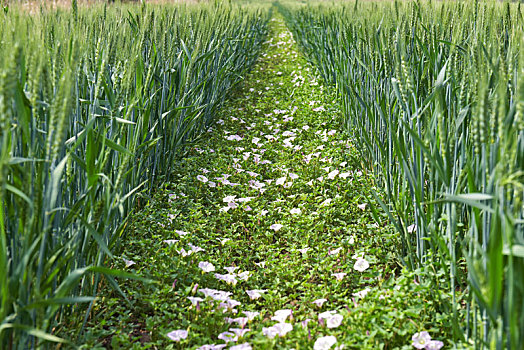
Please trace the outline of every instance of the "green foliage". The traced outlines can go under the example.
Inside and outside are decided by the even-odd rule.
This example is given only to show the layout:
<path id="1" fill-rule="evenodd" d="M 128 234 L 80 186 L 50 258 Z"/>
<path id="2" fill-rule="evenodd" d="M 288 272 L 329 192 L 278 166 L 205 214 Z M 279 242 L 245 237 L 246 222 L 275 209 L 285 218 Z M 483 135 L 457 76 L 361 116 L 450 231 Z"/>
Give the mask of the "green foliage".
<path id="1" fill-rule="evenodd" d="M 30 16 L 14 8 L 0 15 L 0 139 L 0 348 L 23 349 L 61 340 L 51 334 L 54 328 L 76 310 L 79 302 L 93 302 L 88 296 L 96 296 L 101 276 L 119 291 L 115 277 L 134 277 L 100 267 L 115 260 L 110 251 L 121 236 L 129 213 L 137 204 L 137 191 L 149 191 L 174 170 L 175 159 L 183 154 L 183 147 L 207 129 L 227 94 L 257 57 L 266 30 L 267 12 L 244 10 L 226 5 L 172 6 L 130 6 L 78 8 L 73 0 L 73 11 L 55 10 Z"/>
<path id="2" fill-rule="evenodd" d="M 380 203 L 397 229 L 403 248 L 399 255 L 406 265 L 413 269 L 430 265 L 446 271 L 448 278 L 445 288 L 454 294 L 450 304 L 456 328 L 455 339 L 473 339 L 477 347 L 522 349 L 524 345 L 524 313 L 515 311 L 524 309 L 524 260 L 521 252 L 524 241 L 524 180 L 524 57 L 523 52 L 524 24 L 519 5 L 491 2 L 402 2 L 394 1 L 301 6 L 279 5 L 295 35 L 297 41 L 328 83 L 336 85 L 343 103 L 346 127 L 359 141 L 361 153 L 366 164 L 378 177 L 386 192 L 385 202 Z M 470 294 L 465 325 L 460 326 L 460 304 L 456 293 L 466 288 Z"/>

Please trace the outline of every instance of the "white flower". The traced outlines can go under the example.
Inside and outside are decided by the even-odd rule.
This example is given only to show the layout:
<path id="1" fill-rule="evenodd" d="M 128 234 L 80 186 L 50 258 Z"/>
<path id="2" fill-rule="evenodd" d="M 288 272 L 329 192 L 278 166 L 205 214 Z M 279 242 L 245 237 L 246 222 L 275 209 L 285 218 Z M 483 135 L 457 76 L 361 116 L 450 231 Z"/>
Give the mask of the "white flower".
<path id="1" fill-rule="evenodd" d="M 261 268 L 265 268 L 266 262 L 264 261 L 256 263 L 255 264 L 255 265 Z"/>
<path id="2" fill-rule="evenodd" d="M 244 343 L 242 344 L 236 345 L 229 348 L 229 350 L 252 350 L 252 346 L 248 343 Z"/>
<path id="3" fill-rule="evenodd" d="M 171 239 L 169 240 L 164 240 L 163 243 L 167 243 L 169 245 L 175 244 L 175 243 L 179 241 L 177 240 Z"/>
<path id="4" fill-rule="evenodd" d="M 270 229 L 274 230 L 276 232 L 280 230 L 283 226 L 284 225 L 278 224 L 272 224 L 270 227 Z"/>
<path id="5" fill-rule="evenodd" d="M 365 210 L 367 206 L 367 203 L 365 203 L 357 205 L 358 208 L 362 210 Z"/>
<path id="6" fill-rule="evenodd" d="M 317 339 L 314 345 L 314 350 L 327 350 L 331 348 L 337 341 L 335 337 L 333 336 L 325 336 Z"/>
<path id="7" fill-rule="evenodd" d="M 183 236 L 187 235 L 187 232 L 180 230 L 175 230 L 175 234 L 176 233 L 181 236 Z"/>
<path id="8" fill-rule="evenodd" d="M 243 337 L 246 333 L 250 331 L 250 329 L 243 329 L 235 328 L 231 328 L 228 330 L 234 333 L 239 337 Z"/>
<path id="9" fill-rule="evenodd" d="M 197 178 L 200 181 L 204 183 L 208 182 L 208 181 L 207 177 L 206 177 L 202 175 L 197 175 L 196 179 Z"/>
<path id="10" fill-rule="evenodd" d="M 205 344 L 207 345 L 203 345 L 196 350 L 219 350 L 223 349 L 228 345 L 224 344 L 218 344 L 220 345 L 212 344 Z"/>
<path id="11" fill-rule="evenodd" d="M 294 214 L 298 215 L 301 214 L 301 209 L 297 208 L 294 208 L 290 210 L 290 213 L 296 215 Z"/>
<path id="12" fill-rule="evenodd" d="M 229 274 L 218 274 L 219 273 L 215 274 L 215 276 L 216 278 L 225 282 L 228 284 L 236 285 L 237 284 L 237 280 L 235 275 Z"/>
<path id="13" fill-rule="evenodd" d="M 417 227 L 416 224 L 413 224 L 407 227 L 407 232 L 409 233 L 413 233 L 417 231 Z"/>
<path id="14" fill-rule="evenodd" d="M 227 196 L 223 198 L 223 202 L 226 203 L 230 203 L 235 201 L 236 195 L 230 195 L 232 196 Z"/>
<path id="15" fill-rule="evenodd" d="M 198 246 L 192 245 L 191 243 L 187 244 L 189 245 L 193 253 L 195 253 L 199 252 L 204 251 L 204 249 Z"/>
<path id="16" fill-rule="evenodd" d="M 176 341 L 178 342 L 183 339 L 186 339 L 188 335 L 188 331 L 186 330 L 174 330 L 176 331 L 169 332 L 167 335 L 167 337 L 174 341 Z"/>
<path id="17" fill-rule="evenodd" d="M 359 297 L 360 298 L 364 298 L 371 290 L 369 288 L 365 288 L 364 290 L 354 293 L 353 292 L 353 296 Z"/>
<path id="18" fill-rule="evenodd" d="M 209 187 L 214 188 L 216 187 L 216 183 L 211 181 L 209 181 L 208 184 Z"/>
<path id="19" fill-rule="evenodd" d="M 128 267 L 129 267 L 136 264 L 133 260 L 128 260 L 124 258 L 123 259 L 124 263 L 125 261 L 125 266 Z"/>
<path id="20" fill-rule="evenodd" d="M 336 311 L 330 310 L 331 311 L 326 311 L 319 314 L 318 317 L 320 319 L 326 319 L 331 317 L 336 314 Z"/>
<path id="21" fill-rule="evenodd" d="M 247 281 L 248 280 L 250 276 L 250 272 L 249 271 L 245 271 L 237 275 L 238 279 L 245 281 Z"/>
<path id="22" fill-rule="evenodd" d="M 335 170 L 331 172 L 327 175 L 328 179 L 332 179 L 331 180 L 335 178 L 339 173 L 339 171 L 337 170 Z"/>
<path id="23" fill-rule="evenodd" d="M 208 262 L 202 261 L 203 262 L 199 262 L 199 268 L 202 269 L 203 272 L 210 272 L 215 271 L 215 269 L 214 265 Z"/>
<path id="24" fill-rule="evenodd" d="M 362 272 L 369 268 L 369 263 L 368 261 L 364 259 L 359 257 L 356 262 L 354 266 L 354 269 L 360 272 Z"/>
<path id="25" fill-rule="evenodd" d="M 224 267 L 224 268 L 228 273 L 233 274 L 235 271 L 236 269 L 237 271 L 238 267 Z"/>
<path id="26" fill-rule="evenodd" d="M 336 273 L 331 275 L 335 277 L 337 281 L 340 281 L 345 277 L 346 273 Z"/>
<path id="27" fill-rule="evenodd" d="M 261 297 L 263 293 L 267 292 L 267 290 L 247 290 L 246 292 L 250 298 L 252 300 L 253 300 L 257 299 Z"/>
<path id="28" fill-rule="evenodd" d="M 289 173 L 289 177 L 293 180 L 298 179 L 299 177 L 297 174 L 293 173 Z"/>
<path id="29" fill-rule="evenodd" d="M 413 343 L 412 344 L 415 348 L 420 349 L 425 349 L 427 345 L 431 342 L 431 337 L 427 331 L 423 331 L 413 335 L 412 339 Z"/>
<path id="30" fill-rule="evenodd" d="M 312 249 L 308 247 L 302 249 L 298 249 L 299 252 L 303 254 L 306 254 L 308 250 Z"/>
<path id="31" fill-rule="evenodd" d="M 205 297 L 210 297 L 215 300 L 223 301 L 228 300 L 232 293 L 230 292 L 221 291 L 213 289 L 205 288 L 197 290 L 205 295 Z"/>
<path id="32" fill-rule="evenodd" d="M 236 342 L 238 339 L 237 335 L 231 332 L 222 332 L 224 333 L 220 333 L 217 338 L 223 340 L 227 343 L 232 342 Z"/>
<path id="33" fill-rule="evenodd" d="M 339 314 L 336 314 L 326 319 L 326 324 L 327 328 L 335 328 L 339 327 L 342 322 L 343 318 L 343 316 Z"/>
<path id="34" fill-rule="evenodd" d="M 281 309 L 283 310 L 278 310 L 276 311 L 274 316 L 270 319 L 281 323 L 282 323 L 292 314 L 292 310 L 288 309 Z"/>
<path id="35" fill-rule="evenodd" d="M 339 177 L 345 179 L 351 175 L 349 172 L 343 172 L 345 173 L 341 173 L 340 172 Z"/>
<path id="36" fill-rule="evenodd" d="M 186 251 L 183 247 L 178 253 L 184 257 L 191 255 L 193 252 L 192 250 Z"/>
<path id="37" fill-rule="evenodd" d="M 426 347 L 426 350 L 440 350 L 444 345 L 445 344 L 441 341 L 435 340 L 431 340 Z"/>
<path id="38" fill-rule="evenodd" d="M 321 298 L 323 299 L 318 299 L 312 302 L 313 303 L 318 307 L 320 307 L 328 300 L 326 299 Z"/>
<path id="39" fill-rule="evenodd" d="M 283 322 L 276 324 L 273 326 L 276 330 L 279 336 L 282 337 L 286 335 L 288 333 L 293 330 L 293 326 L 291 324 Z"/>
<path id="40" fill-rule="evenodd" d="M 344 248 L 340 247 L 339 248 L 332 250 L 328 251 L 328 255 L 338 255 L 338 253 Z"/>
<path id="41" fill-rule="evenodd" d="M 203 299 L 199 297 L 187 297 L 187 299 L 191 301 L 192 305 L 196 305 L 198 303 L 203 301 L 205 299 Z"/>
<path id="42" fill-rule="evenodd" d="M 268 338 L 272 339 L 276 336 L 278 335 L 278 331 L 273 327 L 263 327 L 262 330 L 263 335 L 267 336 Z"/>
<path id="43" fill-rule="evenodd" d="M 284 176 L 285 177 L 281 177 L 276 180 L 276 185 L 283 185 L 286 181 L 286 177 Z"/>
<path id="44" fill-rule="evenodd" d="M 248 320 L 252 320 L 259 315 L 260 315 L 260 313 L 255 311 L 243 311 L 243 313 L 247 316 Z"/>

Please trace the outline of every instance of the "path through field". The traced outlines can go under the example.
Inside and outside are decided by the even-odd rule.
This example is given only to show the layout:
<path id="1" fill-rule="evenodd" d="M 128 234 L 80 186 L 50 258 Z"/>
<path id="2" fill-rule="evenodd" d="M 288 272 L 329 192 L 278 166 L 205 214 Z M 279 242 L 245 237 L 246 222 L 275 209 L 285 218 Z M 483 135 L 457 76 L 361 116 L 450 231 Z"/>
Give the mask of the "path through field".
<path id="1" fill-rule="evenodd" d="M 290 33 L 280 19 L 273 19 L 269 38 L 263 55 L 238 92 L 222 109 L 216 126 L 192 148 L 189 156 L 180 161 L 177 174 L 134 219 L 121 245 L 122 266 L 118 266 L 156 281 L 150 284 L 124 280 L 122 288 L 131 302 L 127 305 L 117 293 L 108 291 L 89 316 L 87 347 L 138 348 L 220 349 L 226 347 L 233 349 L 266 349 L 391 348 L 411 345 L 411 336 L 436 315 L 427 315 L 421 305 L 432 300 L 429 289 L 418 286 L 406 272 L 401 273 L 395 258 L 396 240 L 390 227 L 376 224 L 371 216 L 373 179 L 362 171 L 357 153 L 348 136 L 341 133 L 338 105 L 334 96 L 325 89 L 312 68 L 299 53 Z M 409 314 L 398 310 L 413 310 Z"/>

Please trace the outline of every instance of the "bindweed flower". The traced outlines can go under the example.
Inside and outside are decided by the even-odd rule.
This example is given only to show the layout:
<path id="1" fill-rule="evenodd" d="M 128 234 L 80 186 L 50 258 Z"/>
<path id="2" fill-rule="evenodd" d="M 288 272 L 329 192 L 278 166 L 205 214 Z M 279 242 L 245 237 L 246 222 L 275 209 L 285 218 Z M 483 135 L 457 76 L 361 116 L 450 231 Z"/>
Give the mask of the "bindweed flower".
<path id="1" fill-rule="evenodd" d="M 337 281 L 340 281 L 345 277 L 346 273 L 336 273 L 331 275 L 335 277 Z"/>
<path id="2" fill-rule="evenodd" d="M 337 170 L 335 170 L 331 172 L 327 175 L 328 179 L 329 179 L 333 180 L 339 173 L 339 171 Z"/>
<path id="3" fill-rule="evenodd" d="M 354 269 L 360 272 L 362 272 L 369 268 L 369 264 L 368 261 L 363 258 L 361 258 L 359 257 L 356 262 L 354 266 Z"/>
<path id="4" fill-rule="evenodd" d="M 328 300 L 326 299 L 318 299 L 312 302 L 313 303 L 318 307 L 322 307 L 322 305 Z"/>
<path id="5" fill-rule="evenodd" d="M 228 345 L 224 344 L 218 344 L 220 345 L 212 344 L 205 344 L 207 345 L 203 345 L 196 350 L 219 350 L 223 349 Z"/>
<path id="6" fill-rule="evenodd" d="M 124 258 L 123 259 L 124 262 L 126 267 L 130 267 L 136 264 L 133 260 L 128 260 Z"/>
<path id="7" fill-rule="evenodd" d="M 407 227 L 407 232 L 410 233 L 415 233 L 417 230 L 417 226 L 414 224 L 411 225 Z"/>
<path id="8" fill-rule="evenodd" d="M 236 197 L 236 195 L 230 195 L 232 196 L 227 196 L 223 198 L 223 202 L 225 203 L 229 203 L 235 201 Z"/>
<path id="9" fill-rule="evenodd" d="M 297 208 L 294 208 L 290 210 L 290 213 L 294 215 L 298 215 L 301 214 L 301 209 Z"/>
<path id="10" fill-rule="evenodd" d="M 250 298 L 252 300 L 253 300 L 257 299 L 261 297 L 263 293 L 267 292 L 267 290 L 247 290 L 246 292 Z"/>
<path id="11" fill-rule="evenodd" d="M 197 181 L 198 180 L 204 183 L 208 182 L 208 178 L 202 175 L 197 175 L 196 179 L 197 177 Z"/>
<path id="12" fill-rule="evenodd" d="M 224 333 L 220 333 L 217 338 L 226 342 L 226 344 L 230 342 L 235 342 L 238 340 L 238 336 L 234 333 L 230 332 L 222 332 Z"/>
<path id="13" fill-rule="evenodd" d="M 174 341 L 178 342 L 188 337 L 188 331 L 186 330 L 174 330 L 176 331 L 169 332 L 167 335 L 167 337 Z"/>
<path id="14" fill-rule="evenodd" d="M 260 313 L 255 311 L 243 311 L 243 313 L 248 319 L 250 321 L 252 320 L 259 315 L 260 315 Z"/>
<path id="15" fill-rule="evenodd" d="M 423 331 L 413 335 L 412 339 L 413 343 L 412 344 L 415 348 L 420 349 L 425 349 L 431 341 L 431 337 L 427 331 Z"/>
<path id="16" fill-rule="evenodd" d="M 343 316 L 339 314 L 335 314 L 330 317 L 326 319 L 326 324 L 327 328 L 331 328 L 330 329 L 339 327 L 342 322 L 343 318 Z"/>
<path id="17" fill-rule="evenodd" d="M 263 335 L 271 339 L 272 339 L 278 335 L 278 334 L 277 330 L 273 327 L 263 327 L 262 330 Z"/>
<path id="18" fill-rule="evenodd" d="M 364 211 L 366 209 L 367 205 L 367 203 L 365 203 L 357 205 L 358 208 Z"/>
<path id="19" fill-rule="evenodd" d="M 265 268 L 266 264 L 266 262 L 264 261 L 256 263 L 255 264 L 255 265 L 261 268 Z"/>
<path id="20" fill-rule="evenodd" d="M 277 184 L 275 185 L 284 185 L 286 181 L 286 177 L 284 176 L 285 177 L 281 177 L 277 179 L 275 183 Z"/>
<path id="21" fill-rule="evenodd" d="M 270 318 L 272 320 L 276 321 L 280 323 L 286 322 L 285 321 L 288 317 L 292 315 L 292 310 L 288 309 L 281 309 L 283 310 L 278 310 L 276 311 L 274 316 Z"/>
<path id="22" fill-rule="evenodd" d="M 236 345 L 229 348 L 229 350 L 252 350 L 252 346 L 248 343 L 244 343 L 242 344 Z"/>
<path id="23" fill-rule="evenodd" d="M 239 268 L 237 267 L 224 267 L 224 268 L 228 273 L 232 274 Z"/>
<path id="24" fill-rule="evenodd" d="M 312 249 L 308 247 L 305 248 L 299 249 L 297 250 L 302 254 L 306 254 L 308 250 Z"/>
<path id="25" fill-rule="evenodd" d="M 184 236 L 188 234 L 187 232 L 180 230 L 175 230 L 175 234 L 176 233 L 181 236 Z"/>
<path id="26" fill-rule="evenodd" d="M 229 331 L 233 332 L 235 334 L 240 338 L 244 336 L 244 335 L 250 331 L 250 329 L 244 329 L 234 328 L 230 328 Z"/>
<path id="27" fill-rule="evenodd" d="M 210 272 L 215 271 L 215 269 L 214 265 L 208 262 L 202 261 L 204 262 L 200 262 L 198 266 L 204 272 Z"/>
<path id="28" fill-rule="evenodd" d="M 237 280 L 235 275 L 229 274 L 220 274 L 216 273 L 215 276 L 216 278 L 225 282 L 228 284 L 236 285 L 237 284 Z"/>
<path id="29" fill-rule="evenodd" d="M 441 341 L 435 340 L 431 340 L 428 344 L 425 349 L 428 350 L 440 350 L 444 345 L 445 344 Z"/>
<path id="30" fill-rule="evenodd" d="M 187 299 L 191 301 L 192 305 L 197 305 L 198 303 L 203 301 L 205 299 L 203 299 L 199 297 L 187 297 Z"/>
<path id="31" fill-rule="evenodd" d="M 328 251 L 328 255 L 338 255 L 338 253 L 344 248 L 340 247 L 339 248 L 332 250 Z"/>
<path id="32" fill-rule="evenodd" d="M 354 293 L 353 292 L 353 296 L 355 296 L 360 298 L 364 298 L 371 290 L 368 288 L 366 288 L 361 291 Z"/>
<path id="33" fill-rule="evenodd" d="M 169 245 L 171 245 L 176 243 L 180 240 L 168 239 L 170 240 L 164 240 L 163 243 L 165 243 Z"/>
<path id="34" fill-rule="evenodd" d="M 314 350 L 327 350 L 331 348 L 337 341 L 335 337 L 333 336 L 325 336 L 317 339 L 314 345 Z"/>
<path id="35" fill-rule="evenodd" d="M 272 224 L 270 227 L 270 229 L 274 230 L 276 232 L 280 230 L 283 226 L 284 225 L 278 224 Z"/>
<path id="36" fill-rule="evenodd" d="M 237 275 L 237 278 L 241 280 L 246 281 L 248 280 L 251 274 L 249 271 L 245 271 Z"/>
<path id="37" fill-rule="evenodd" d="M 343 172 L 345 173 L 341 173 L 340 172 L 339 177 L 345 179 L 350 176 L 350 173 L 348 172 Z"/>

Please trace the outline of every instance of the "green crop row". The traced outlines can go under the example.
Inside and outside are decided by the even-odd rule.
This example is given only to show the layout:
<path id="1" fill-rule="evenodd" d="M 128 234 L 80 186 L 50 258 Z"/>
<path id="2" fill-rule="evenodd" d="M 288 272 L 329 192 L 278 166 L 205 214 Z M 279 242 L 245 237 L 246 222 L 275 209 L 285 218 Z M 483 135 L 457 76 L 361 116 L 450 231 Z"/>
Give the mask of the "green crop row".
<path id="1" fill-rule="evenodd" d="M 297 41 L 327 82 L 336 85 L 343 104 L 346 127 L 358 142 L 366 167 L 372 170 L 385 191 L 384 200 L 377 194 L 377 199 L 402 238 L 401 259 L 407 267 L 446 271 L 446 284 L 435 285 L 435 289 L 447 290 L 452 296 L 449 304 L 441 307 L 454 316 L 455 341 L 469 341 L 475 348 L 524 349 L 524 108 L 524 22 L 520 4 L 475 1 L 439 2 L 426 1 L 362 2 L 300 6 L 287 3 L 280 4 Z"/>
<path id="2" fill-rule="evenodd" d="M 134 277 L 108 268 L 115 257 L 110 252 L 122 234 L 128 216 L 137 203 L 136 192 L 146 193 L 169 175 L 186 145 L 210 128 L 215 112 L 244 72 L 256 59 L 267 29 L 268 12 L 254 9 L 241 9 L 232 5 L 158 6 L 95 6 L 79 9 L 74 1 L 71 10 L 41 11 L 33 16 L 11 7 L 0 13 L 0 176 L 0 349 L 38 348 L 49 342 L 66 342 L 53 335 L 53 329 L 59 322 L 67 322 L 67 315 L 78 309 L 78 303 L 89 303 L 93 301 L 102 278 L 119 291 L 116 277 Z"/>

